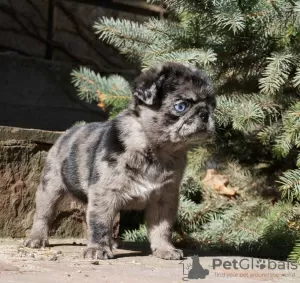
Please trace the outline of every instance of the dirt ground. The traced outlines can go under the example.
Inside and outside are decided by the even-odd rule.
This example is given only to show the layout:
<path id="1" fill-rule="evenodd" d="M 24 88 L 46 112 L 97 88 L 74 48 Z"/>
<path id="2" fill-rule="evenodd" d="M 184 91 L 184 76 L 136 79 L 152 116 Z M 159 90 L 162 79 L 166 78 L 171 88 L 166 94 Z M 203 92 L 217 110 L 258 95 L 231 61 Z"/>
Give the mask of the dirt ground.
<path id="1" fill-rule="evenodd" d="M 85 240 L 72 240 L 50 239 L 51 248 L 39 250 L 34 250 L 21 247 L 22 240 L 0 239 L 0 283 L 66 283 L 70 282 L 75 283 L 84 283 L 121 282 L 125 283 L 142 282 L 181 282 L 185 281 L 215 283 L 222 282 L 234 283 L 239 282 L 253 283 L 262 281 L 267 282 L 283 282 L 285 283 L 300 282 L 300 266 L 295 270 L 287 269 L 283 270 L 273 269 L 251 269 L 246 270 L 240 269 L 236 270 L 232 268 L 228 269 L 221 267 L 213 268 L 212 262 L 216 257 L 209 257 L 199 256 L 199 261 L 203 268 L 208 270 L 209 274 L 204 279 L 189 279 L 188 273 L 192 265 L 192 260 L 188 251 L 184 251 L 187 258 L 182 261 L 172 261 L 158 259 L 151 256 L 145 249 L 142 251 L 134 249 L 118 249 L 114 251 L 115 259 L 109 260 L 88 260 L 82 258 Z M 221 261 L 231 261 L 234 259 L 240 260 L 243 258 L 231 257 L 217 257 Z"/>

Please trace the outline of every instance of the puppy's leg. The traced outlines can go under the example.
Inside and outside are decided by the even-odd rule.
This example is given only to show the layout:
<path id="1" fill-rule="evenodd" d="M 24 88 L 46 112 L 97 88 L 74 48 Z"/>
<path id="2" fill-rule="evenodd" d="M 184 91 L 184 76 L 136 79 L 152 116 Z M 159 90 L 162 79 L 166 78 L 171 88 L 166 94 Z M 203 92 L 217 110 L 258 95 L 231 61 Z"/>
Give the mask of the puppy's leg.
<path id="1" fill-rule="evenodd" d="M 56 178 L 51 179 L 43 179 L 37 190 L 36 195 L 36 208 L 33 225 L 29 237 L 24 242 L 25 246 L 33 248 L 37 248 L 44 247 L 48 245 L 48 237 L 49 227 L 52 223 L 55 213 L 56 206 L 59 200 L 62 196 L 64 191 L 61 182 Z"/>
<path id="2" fill-rule="evenodd" d="M 114 249 L 118 248 L 119 244 L 119 239 L 118 239 L 120 224 L 120 213 L 118 213 L 114 219 L 113 223 L 112 234 L 112 246 Z"/>
<path id="3" fill-rule="evenodd" d="M 167 190 L 157 199 L 150 199 L 149 205 L 146 209 L 146 220 L 148 232 L 148 236 L 150 241 L 152 251 L 154 256 L 165 259 L 179 259 L 183 258 L 183 252 L 180 250 L 175 248 L 171 243 L 172 229 L 177 216 L 178 202 L 178 192 L 172 190 L 168 191 Z"/>
<path id="4" fill-rule="evenodd" d="M 84 253 L 84 257 L 95 259 L 108 259 L 113 258 L 112 247 L 112 243 L 113 223 L 114 219 L 119 211 L 116 208 L 113 198 L 110 194 L 104 195 L 100 193 L 94 192 L 89 196 L 89 200 L 87 210 L 88 237 L 88 243 L 86 251 Z M 91 189 L 89 190 L 93 192 L 95 190 Z"/>

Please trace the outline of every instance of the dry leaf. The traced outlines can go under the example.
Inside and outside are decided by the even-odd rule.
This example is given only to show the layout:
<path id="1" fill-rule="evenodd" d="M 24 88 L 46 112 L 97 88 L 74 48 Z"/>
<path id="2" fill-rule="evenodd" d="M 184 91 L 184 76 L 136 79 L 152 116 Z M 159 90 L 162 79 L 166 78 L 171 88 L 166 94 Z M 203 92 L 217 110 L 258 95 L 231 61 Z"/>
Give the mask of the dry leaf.
<path id="1" fill-rule="evenodd" d="M 208 169 L 204 178 L 202 181 L 203 185 L 208 188 L 212 188 L 220 194 L 223 195 L 231 197 L 237 195 L 238 193 L 238 188 L 234 188 L 229 185 L 229 180 L 227 176 L 220 174 L 217 173 L 215 169 Z"/>

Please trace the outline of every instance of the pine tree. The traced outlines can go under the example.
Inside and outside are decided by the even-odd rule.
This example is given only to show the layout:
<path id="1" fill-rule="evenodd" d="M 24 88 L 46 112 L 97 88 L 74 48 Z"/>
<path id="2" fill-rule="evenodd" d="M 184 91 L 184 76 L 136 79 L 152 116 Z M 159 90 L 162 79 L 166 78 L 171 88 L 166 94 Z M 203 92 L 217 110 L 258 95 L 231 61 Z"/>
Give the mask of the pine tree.
<path id="1" fill-rule="evenodd" d="M 187 241 L 217 247 L 224 250 L 229 249 L 239 251 L 259 251 L 266 256 L 281 247 L 284 238 L 285 244 L 285 255 L 289 252 L 299 234 L 299 212 L 296 205 L 300 200 L 300 106 L 299 99 L 300 77 L 300 1 L 233 0 L 164 0 L 164 4 L 167 10 L 167 18 L 159 20 L 152 17 L 145 23 L 103 17 L 96 22 L 94 27 L 100 39 L 117 49 L 130 60 L 140 64 L 142 70 L 158 63 L 169 61 L 190 63 L 206 71 L 213 80 L 217 97 L 217 108 L 215 112 L 215 118 L 217 125 L 217 137 L 214 146 L 200 147 L 189 153 L 189 163 L 182 185 L 179 218 L 175 240 Z M 105 78 L 85 68 L 72 73 L 74 85 L 78 88 L 80 98 L 90 101 L 95 100 L 102 106 L 107 107 L 112 117 L 126 105 L 130 96 L 129 83 L 121 77 L 115 75 Z M 205 165 L 212 153 L 218 163 L 218 170 L 227 173 L 233 186 L 239 186 L 239 198 L 232 200 L 220 195 L 212 189 L 204 188 L 201 179 L 205 172 Z M 270 198 L 262 197 L 270 187 L 278 187 L 282 195 L 277 200 L 276 206 L 271 204 Z M 142 225 L 140 230 L 123 234 L 125 240 L 145 239 L 145 229 Z M 290 257 L 295 261 L 300 261 L 300 248 L 298 243 Z M 283 215 L 280 219 L 272 216 Z M 275 177 L 270 181 L 269 174 Z"/>

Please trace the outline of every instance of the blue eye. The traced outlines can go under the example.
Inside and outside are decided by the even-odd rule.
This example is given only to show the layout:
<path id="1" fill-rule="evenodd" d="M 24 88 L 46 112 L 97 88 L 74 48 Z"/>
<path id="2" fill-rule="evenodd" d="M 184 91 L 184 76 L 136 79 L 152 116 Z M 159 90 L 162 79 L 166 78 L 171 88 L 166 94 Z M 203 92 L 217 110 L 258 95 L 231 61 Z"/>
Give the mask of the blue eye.
<path id="1" fill-rule="evenodd" d="M 181 101 L 176 103 L 175 102 L 174 107 L 177 112 L 181 112 L 185 111 L 188 107 L 188 103 L 183 101 Z"/>

